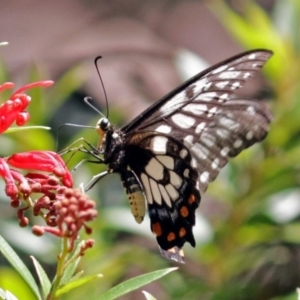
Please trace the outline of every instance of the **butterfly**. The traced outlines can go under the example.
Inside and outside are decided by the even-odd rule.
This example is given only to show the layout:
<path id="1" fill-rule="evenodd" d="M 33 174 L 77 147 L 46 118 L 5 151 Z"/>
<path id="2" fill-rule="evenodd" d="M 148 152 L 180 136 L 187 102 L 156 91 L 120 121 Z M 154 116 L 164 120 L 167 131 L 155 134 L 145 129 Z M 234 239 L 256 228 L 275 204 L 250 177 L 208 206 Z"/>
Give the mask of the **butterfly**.
<path id="1" fill-rule="evenodd" d="M 110 173 L 119 173 L 130 204 L 132 213 L 137 223 L 141 223 L 148 208 L 152 231 L 155 235 L 162 255 L 166 258 L 184 263 L 183 245 L 188 242 L 195 248 L 195 240 L 192 229 L 195 224 L 195 211 L 199 205 L 201 196 L 230 158 L 236 156 L 244 149 L 264 139 L 268 132 L 271 119 L 271 114 L 264 104 L 256 101 L 236 98 L 234 93 L 238 89 L 261 68 L 272 55 L 270 50 L 258 49 L 239 54 L 221 62 L 201 72 L 184 83 L 159 100 L 126 125 L 120 129 L 112 125 L 106 117 L 100 118 L 96 127 L 100 138 L 98 146 L 94 148 L 93 153 L 99 163 L 107 164 L 107 171 L 93 177 L 86 189 L 90 189 L 100 178 Z"/>

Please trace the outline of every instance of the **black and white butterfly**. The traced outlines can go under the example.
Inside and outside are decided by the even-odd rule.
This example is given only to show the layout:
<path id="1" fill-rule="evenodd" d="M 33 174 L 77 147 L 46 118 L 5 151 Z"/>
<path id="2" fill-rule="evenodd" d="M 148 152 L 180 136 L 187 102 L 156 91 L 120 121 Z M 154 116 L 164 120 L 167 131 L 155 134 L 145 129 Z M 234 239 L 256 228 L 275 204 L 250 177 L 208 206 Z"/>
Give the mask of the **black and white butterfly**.
<path id="1" fill-rule="evenodd" d="M 202 193 L 207 189 L 209 183 L 215 179 L 221 169 L 228 162 L 229 158 L 237 155 L 244 149 L 262 140 L 266 137 L 271 119 L 270 113 L 263 104 L 254 100 L 237 99 L 233 93 L 239 88 L 260 69 L 271 56 L 272 52 L 268 50 L 258 49 L 239 54 L 209 68 L 195 76 L 171 92 L 148 108 L 127 125 L 119 129 L 110 124 L 107 118 L 101 118 L 97 124 L 97 130 L 100 136 L 99 146 L 95 148 L 94 155 L 100 162 L 108 166 L 108 170 L 94 177 L 86 189 L 91 188 L 100 178 L 109 173 L 119 173 L 128 196 L 132 212 L 137 222 L 142 223 L 147 206 L 148 208 L 152 231 L 155 235 L 163 256 L 179 262 L 183 262 L 183 253 L 182 248 L 186 241 L 195 247 L 195 240 L 193 235 L 192 228 L 195 224 L 195 211 L 199 205 Z"/>

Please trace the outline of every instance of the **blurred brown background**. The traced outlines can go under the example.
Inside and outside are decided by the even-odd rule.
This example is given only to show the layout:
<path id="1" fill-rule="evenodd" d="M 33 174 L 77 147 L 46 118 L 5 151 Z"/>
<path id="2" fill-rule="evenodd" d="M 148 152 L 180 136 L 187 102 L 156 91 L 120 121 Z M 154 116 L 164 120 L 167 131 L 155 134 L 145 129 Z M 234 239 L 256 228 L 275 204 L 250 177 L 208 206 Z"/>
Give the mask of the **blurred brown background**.
<path id="1" fill-rule="evenodd" d="M 104 1 L 77 1 L 73 0 L 37 1 L 31 0 L 6 1 L 2 0 L 0 14 L 0 35 L 2 41 L 8 41 L 10 45 L 1 49 L 1 55 L 9 67 L 13 80 L 19 80 L 27 66 L 34 62 L 46 68 L 51 79 L 55 79 L 72 66 L 79 63 L 84 65 L 81 75 L 86 76 L 85 90 L 86 94 L 99 99 L 103 93 L 99 79 L 93 66 L 93 59 L 99 55 L 105 57 L 98 63 L 109 99 L 110 106 L 116 105 L 121 109 L 130 106 L 130 110 L 124 110 L 125 115 L 131 118 L 149 105 L 149 101 L 153 101 L 161 97 L 179 84 L 183 80 L 178 77 L 178 72 L 175 68 L 174 61 L 180 50 L 187 49 L 202 57 L 210 64 L 220 61 L 243 50 L 226 31 L 207 6 L 211 1 L 178 1 L 164 0 L 142 1 L 135 0 L 127 1 L 120 0 Z M 236 9 L 242 9 L 246 1 L 232 1 Z M 273 1 L 259 1 L 267 8 L 271 6 Z"/>

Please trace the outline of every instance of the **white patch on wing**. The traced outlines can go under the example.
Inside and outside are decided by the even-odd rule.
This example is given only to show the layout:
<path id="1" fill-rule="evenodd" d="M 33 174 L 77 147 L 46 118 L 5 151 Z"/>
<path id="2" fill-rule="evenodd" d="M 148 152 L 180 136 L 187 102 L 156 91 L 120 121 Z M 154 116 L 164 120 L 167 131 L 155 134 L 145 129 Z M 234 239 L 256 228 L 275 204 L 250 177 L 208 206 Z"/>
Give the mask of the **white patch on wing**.
<path id="1" fill-rule="evenodd" d="M 228 154 L 230 150 L 229 147 L 225 146 L 221 151 L 220 153 L 222 157 L 223 156 L 224 157 L 228 155 L 226 154 Z"/>
<path id="2" fill-rule="evenodd" d="M 160 111 L 164 113 L 168 113 L 169 110 L 174 111 L 172 110 L 178 108 L 184 103 L 185 99 L 185 91 L 183 91 L 175 95 L 174 96 L 174 97 L 165 103 L 160 109 Z"/>
<path id="3" fill-rule="evenodd" d="M 221 72 L 227 69 L 228 67 L 228 65 L 223 65 L 219 67 L 211 72 L 212 74 L 216 74 Z"/>
<path id="4" fill-rule="evenodd" d="M 196 115 L 200 115 L 204 113 L 206 110 L 207 112 L 207 106 L 202 104 L 192 103 L 191 103 L 187 105 L 181 110 L 185 111 L 190 112 Z"/>
<path id="5" fill-rule="evenodd" d="M 253 131 L 249 131 L 246 135 L 246 139 L 249 140 L 251 140 L 253 137 Z"/>
<path id="6" fill-rule="evenodd" d="M 206 171 L 202 173 L 199 178 L 202 183 L 204 183 L 208 181 L 209 177 L 209 172 Z"/>
<path id="7" fill-rule="evenodd" d="M 165 187 L 168 193 L 173 201 L 177 200 L 179 195 L 178 191 L 170 184 L 167 184 Z"/>
<path id="8" fill-rule="evenodd" d="M 208 113 L 207 117 L 211 117 L 217 113 L 217 107 L 214 107 L 210 109 Z"/>
<path id="9" fill-rule="evenodd" d="M 172 203 L 171 202 L 170 197 L 165 188 L 160 184 L 158 184 L 159 189 L 161 193 L 163 199 L 166 204 L 170 207 L 172 207 Z"/>
<path id="10" fill-rule="evenodd" d="M 156 158 L 167 168 L 173 170 L 174 168 L 174 159 L 170 156 L 162 155 L 164 156 L 160 155 L 157 155 Z"/>
<path id="11" fill-rule="evenodd" d="M 190 135 L 186 136 L 183 140 L 185 145 L 189 148 L 193 143 L 194 136 Z"/>
<path id="12" fill-rule="evenodd" d="M 189 169 L 185 169 L 183 175 L 185 176 L 183 177 L 189 178 L 189 171 L 190 173 Z"/>
<path id="13" fill-rule="evenodd" d="M 220 166 L 219 165 L 220 160 L 217 158 L 215 158 L 211 165 L 212 169 L 216 169 Z"/>
<path id="14" fill-rule="evenodd" d="M 180 151 L 179 156 L 183 159 L 187 156 L 188 152 L 185 148 L 184 148 Z"/>
<path id="15" fill-rule="evenodd" d="M 146 195 L 147 201 L 149 204 L 153 204 L 153 200 L 151 191 L 150 186 L 149 179 L 147 175 L 143 173 L 141 173 L 141 179 Z"/>
<path id="16" fill-rule="evenodd" d="M 220 89 L 224 89 L 229 83 L 229 81 L 221 81 L 217 83 L 216 82 L 215 86 Z"/>
<path id="17" fill-rule="evenodd" d="M 203 91 L 206 91 L 211 87 L 212 83 L 213 82 L 207 82 L 205 86 L 203 87 Z"/>
<path id="18" fill-rule="evenodd" d="M 248 79 L 247 78 L 251 77 L 251 73 L 249 72 L 245 72 L 243 76 L 244 79 Z"/>
<path id="19" fill-rule="evenodd" d="M 155 136 L 151 141 L 151 142 L 150 146 L 154 153 L 155 152 L 157 154 L 165 154 L 166 152 L 166 146 L 168 141 L 167 137 L 161 136 Z"/>
<path id="20" fill-rule="evenodd" d="M 239 139 L 235 141 L 233 145 L 235 149 L 236 148 L 239 148 L 243 143 L 244 142 L 240 139 Z"/>
<path id="21" fill-rule="evenodd" d="M 176 188 L 179 188 L 181 186 L 182 182 L 182 180 L 180 176 L 174 172 L 172 171 L 169 172 L 170 176 L 170 181 L 172 185 Z"/>
<path id="22" fill-rule="evenodd" d="M 191 148 L 190 150 L 194 156 L 196 156 L 198 158 L 203 160 L 207 159 L 209 153 L 209 149 L 202 145 L 198 143 L 195 143 Z"/>
<path id="23" fill-rule="evenodd" d="M 192 108 L 195 108 L 195 111 L 191 110 L 188 110 L 191 112 L 197 115 L 200 115 L 206 112 L 207 112 L 208 108 L 206 104 L 199 104 L 196 102 L 195 103 L 187 105 L 189 106 L 191 105 Z M 194 99 L 197 100 L 195 101 L 200 100 L 200 101 L 203 99 Z M 196 107 L 193 107 L 194 106 Z"/>
<path id="24" fill-rule="evenodd" d="M 232 130 L 235 130 L 239 128 L 240 126 L 240 124 L 226 117 L 223 117 L 219 118 L 219 124 L 223 126 Z"/>
<path id="25" fill-rule="evenodd" d="M 251 60 L 256 58 L 256 54 L 254 53 L 250 54 L 248 57 L 248 59 L 252 59 Z"/>
<path id="26" fill-rule="evenodd" d="M 226 129 L 217 129 L 216 132 L 217 135 L 222 138 L 225 139 L 229 136 L 229 131 Z"/>
<path id="27" fill-rule="evenodd" d="M 255 113 L 255 110 L 253 106 L 249 106 L 248 108 L 247 106 L 247 112 L 252 115 L 256 114 Z"/>
<path id="28" fill-rule="evenodd" d="M 227 100 L 228 100 L 229 95 L 227 94 L 229 93 L 225 93 L 220 96 L 219 95 L 219 100 L 217 101 L 222 102 L 223 102 Z"/>
<path id="29" fill-rule="evenodd" d="M 217 97 L 217 93 L 215 92 L 207 92 L 202 94 L 196 99 L 194 100 L 198 101 L 196 100 L 203 101 L 210 101 Z"/>
<path id="30" fill-rule="evenodd" d="M 171 118 L 173 122 L 181 128 L 187 129 L 193 126 L 196 121 L 193 117 L 184 115 L 184 114 L 179 113 L 175 113 Z"/>
<path id="31" fill-rule="evenodd" d="M 198 164 L 197 166 L 197 162 L 195 158 L 193 157 L 192 156 L 191 165 L 193 168 L 197 168 Z"/>
<path id="32" fill-rule="evenodd" d="M 205 129 L 206 123 L 204 122 L 202 122 L 198 124 L 195 130 L 195 133 L 198 134 L 203 130 Z"/>
<path id="33" fill-rule="evenodd" d="M 163 167 L 155 158 L 151 158 L 147 165 L 146 164 L 145 170 L 149 176 L 155 179 L 155 180 L 159 180 L 163 179 L 163 172 L 164 168 Z"/>
<path id="34" fill-rule="evenodd" d="M 168 134 L 169 133 L 171 132 L 171 127 L 167 125 L 163 125 L 165 124 L 161 125 L 155 129 L 155 131 Z"/>
<path id="35" fill-rule="evenodd" d="M 239 71 L 226 71 L 228 72 L 223 72 L 219 74 L 218 78 L 223 79 L 233 79 L 239 76 L 241 72 Z"/>
<path id="36" fill-rule="evenodd" d="M 208 80 L 204 78 L 201 79 L 197 81 L 193 84 L 194 86 L 194 90 L 193 88 L 194 94 L 198 94 L 202 92 L 203 90 L 203 88 L 205 88 L 208 82 Z"/>
<path id="37" fill-rule="evenodd" d="M 241 86 L 240 82 L 234 82 L 231 87 L 232 90 L 239 88 Z"/>
<path id="38" fill-rule="evenodd" d="M 162 200 L 160 190 L 159 191 L 158 185 L 154 180 L 150 178 L 149 180 L 151 189 L 152 190 L 152 194 L 155 202 L 159 204 L 160 206 L 162 202 Z"/>
<path id="39" fill-rule="evenodd" d="M 203 133 L 200 138 L 201 142 L 202 142 L 209 147 L 213 146 L 216 142 L 216 140 L 215 136 L 214 136 L 211 134 L 207 133 Z"/>

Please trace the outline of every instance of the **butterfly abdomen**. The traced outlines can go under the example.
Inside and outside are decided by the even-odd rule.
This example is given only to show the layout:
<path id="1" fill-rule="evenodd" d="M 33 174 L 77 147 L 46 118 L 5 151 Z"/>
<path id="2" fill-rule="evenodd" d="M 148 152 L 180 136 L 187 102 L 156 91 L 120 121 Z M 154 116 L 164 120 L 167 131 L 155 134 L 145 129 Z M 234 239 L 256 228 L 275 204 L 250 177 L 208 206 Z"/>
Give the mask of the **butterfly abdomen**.
<path id="1" fill-rule="evenodd" d="M 133 173 L 129 170 L 128 170 L 120 172 L 122 182 L 126 192 L 132 213 L 137 223 L 142 223 L 143 220 L 145 215 L 146 207 L 145 196 L 144 196 L 142 188 L 140 184 Z"/>

